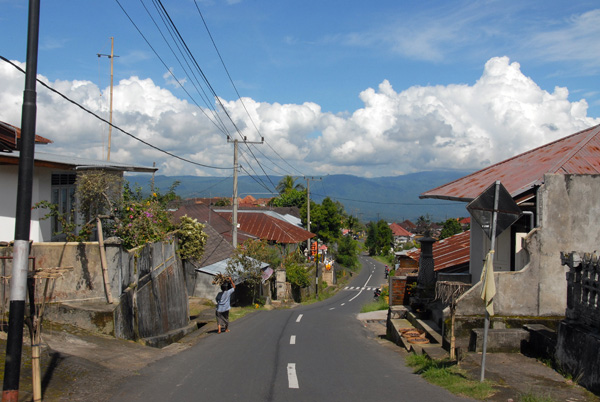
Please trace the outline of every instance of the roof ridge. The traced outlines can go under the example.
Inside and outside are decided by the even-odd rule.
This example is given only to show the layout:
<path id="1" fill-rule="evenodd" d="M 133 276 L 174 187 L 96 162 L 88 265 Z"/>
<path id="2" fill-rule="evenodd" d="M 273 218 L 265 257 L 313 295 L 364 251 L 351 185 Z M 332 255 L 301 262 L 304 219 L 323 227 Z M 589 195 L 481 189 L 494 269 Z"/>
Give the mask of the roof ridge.
<path id="1" fill-rule="evenodd" d="M 598 131 L 600 128 L 600 124 L 596 125 L 553 141 L 524 152 L 504 160 L 488 166 L 462 177 L 434 188 L 423 193 L 423 194 L 432 193 L 441 188 L 449 186 L 459 181 L 462 181 L 474 175 L 478 175 L 497 167 L 513 161 L 526 155 L 539 151 L 539 150 L 569 139 L 576 136 L 580 135 L 586 131 L 590 131 L 590 137 L 584 141 L 584 145 L 588 143 L 597 133 L 597 132 L 591 135 L 591 132 Z M 421 195 L 418 198 L 428 198 Z M 573 153 L 570 157 L 574 155 Z"/>

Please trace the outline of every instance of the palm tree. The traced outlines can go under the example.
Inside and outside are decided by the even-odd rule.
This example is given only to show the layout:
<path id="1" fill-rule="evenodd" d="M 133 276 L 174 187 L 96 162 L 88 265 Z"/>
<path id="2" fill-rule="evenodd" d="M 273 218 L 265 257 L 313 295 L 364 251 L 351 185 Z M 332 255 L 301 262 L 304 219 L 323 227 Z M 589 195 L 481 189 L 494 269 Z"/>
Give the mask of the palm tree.
<path id="1" fill-rule="evenodd" d="M 276 190 L 281 194 L 282 194 L 291 190 L 303 191 L 304 190 L 304 186 L 300 183 L 296 183 L 296 179 L 292 176 L 288 175 L 285 175 L 280 181 L 276 187 Z"/>

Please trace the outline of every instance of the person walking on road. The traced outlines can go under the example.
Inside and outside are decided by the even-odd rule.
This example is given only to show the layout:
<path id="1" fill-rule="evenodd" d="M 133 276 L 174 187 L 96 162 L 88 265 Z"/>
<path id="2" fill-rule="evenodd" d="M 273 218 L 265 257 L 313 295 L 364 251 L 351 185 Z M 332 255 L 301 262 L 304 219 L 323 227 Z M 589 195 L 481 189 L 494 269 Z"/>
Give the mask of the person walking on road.
<path id="1" fill-rule="evenodd" d="M 235 289 L 235 284 L 230 276 L 229 279 L 232 287 L 228 289 L 228 284 L 226 283 L 221 284 L 221 290 L 216 297 L 217 306 L 216 309 L 216 315 L 218 327 L 218 331 L 219 335 L 222 331 L 228 332 L 230 303 L 231 296 Z"/>

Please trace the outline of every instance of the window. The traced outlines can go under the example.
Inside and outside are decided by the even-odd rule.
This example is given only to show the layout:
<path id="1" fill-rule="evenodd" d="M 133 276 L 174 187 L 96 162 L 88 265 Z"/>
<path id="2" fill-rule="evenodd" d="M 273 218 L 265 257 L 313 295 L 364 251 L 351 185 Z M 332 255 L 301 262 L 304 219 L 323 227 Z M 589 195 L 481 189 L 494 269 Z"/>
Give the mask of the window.
<path id="1" fill-rule="evenodd" d="M 76 187 L 75 183 L 77 177 L 75 173 L 57 173 L 52 175 L 52 185 L 51 190 L 52 196 L 51 203 L 58 205 L 58 211 L 62 214 L 66 216 L 70 223 L 75 219 L 75 191 Z M 53 234 L 62 230 L 61 224 L 56 217 L 53 217 L 51 222 L 52 240 L 60 240 L 59 237 Z"/>

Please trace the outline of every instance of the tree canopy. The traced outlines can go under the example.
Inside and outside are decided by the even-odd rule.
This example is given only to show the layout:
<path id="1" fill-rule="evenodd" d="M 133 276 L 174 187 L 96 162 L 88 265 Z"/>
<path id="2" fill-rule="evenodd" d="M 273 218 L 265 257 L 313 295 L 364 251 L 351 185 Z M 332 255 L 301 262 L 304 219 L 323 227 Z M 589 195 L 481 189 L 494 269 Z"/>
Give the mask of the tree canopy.
<path id="1" fill-rule="evenodd" d="M 341 216 L 339 212 L 339 205 L 335 203 L 327 196 L 320 205 L 311 201 L 311 220 L 310 231 L 316 234 L 320 239 L 326 243 L 333 243 L 341 234 Z M 303 223 L 306 223 L 306 203 L 301 211 Z"/>
<path id="2" fill-rule="evenodd" d="M 446 238 L 450 237 L 463 231 L 461 226 L 457 219 L 455 218 L 450 218 L 452 219 L 448 219 L 444 222 L 443 227 L 440 234 L 440 240 Z"/>
<path id="3" fill-rule="evenodd" d="M 281 194 L 285 193 L 292 190 L 303 191 L 305 187 L 300 183 L 296 183 L 297 179 L 290 175 L 286 175 L 281 179 L 275 189 Z"/>
<path id="4" fill-rule="evenodd" d="M 367 226 L 367 238 L 364 244 L 367 246 L 370 255 L 374 255 L 387 254 L 391 249 L 393 242 L 393 234 L 387 223 L 383 220 L 376 222 L 370 222 Z"/>

